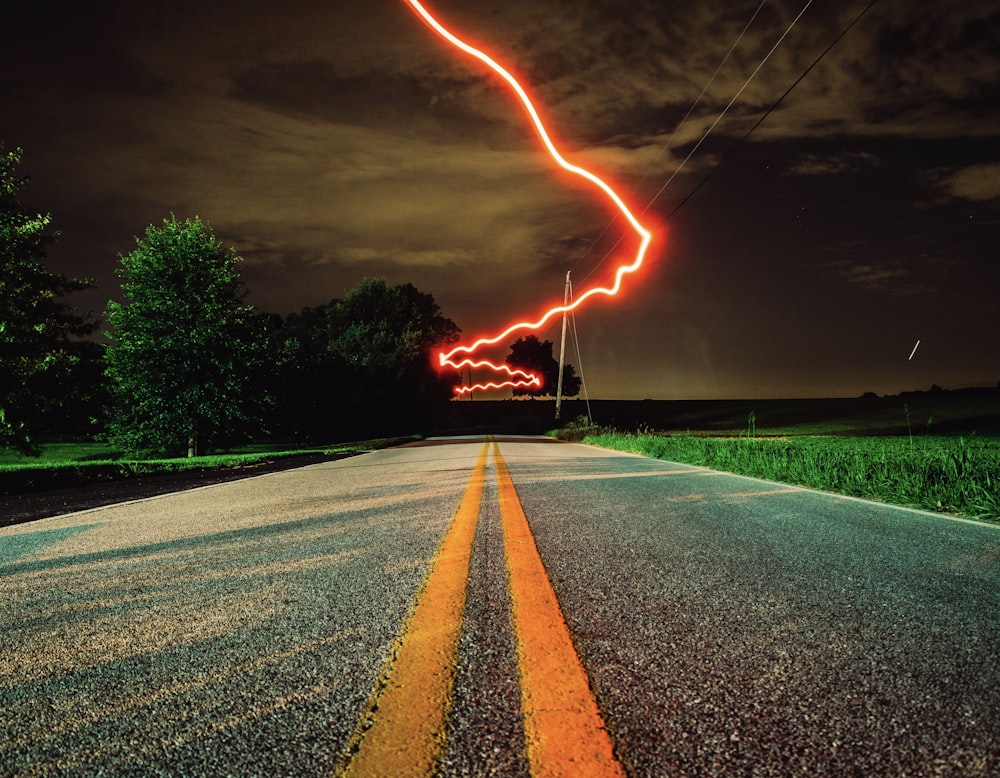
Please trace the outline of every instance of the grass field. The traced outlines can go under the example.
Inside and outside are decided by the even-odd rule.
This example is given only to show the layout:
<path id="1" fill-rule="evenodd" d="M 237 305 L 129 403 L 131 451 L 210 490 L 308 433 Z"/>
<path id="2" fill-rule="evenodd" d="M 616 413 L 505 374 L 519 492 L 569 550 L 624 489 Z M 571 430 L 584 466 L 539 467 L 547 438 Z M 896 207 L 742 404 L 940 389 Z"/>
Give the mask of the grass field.
<path id="1" fill-rule="evenodd" d="M 854 436 L 719 437 L 687 435 L 663 435 L 607 431 L 583 437 L 586 443 L 654 457 L 897 504 L 996 521 L 1000 520 L 1000 439 L 939 436 L 900 437 Z"/>
<path id="2" fill-rule="evenodd" d="M 962 390 L 953 392 L 913 393 L 905 396 L 804 400 L 646 402 L 610 409 L 624 418 L 646 418 L 627 432 L 615 423 L 589 427 L 582 418 L 555 433 L 560 437 L 653 457 L 896 504 L 1000 522 L 1000 392 L 989 390 Z"/>

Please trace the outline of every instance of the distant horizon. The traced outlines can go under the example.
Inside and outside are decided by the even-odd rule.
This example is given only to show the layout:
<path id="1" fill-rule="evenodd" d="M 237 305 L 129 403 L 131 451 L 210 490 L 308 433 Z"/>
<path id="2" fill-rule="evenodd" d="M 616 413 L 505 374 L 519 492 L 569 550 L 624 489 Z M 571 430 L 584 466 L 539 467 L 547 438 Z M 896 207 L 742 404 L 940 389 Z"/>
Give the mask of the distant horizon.
<path id="1" fill-rule="evenodd" d="M 971 393 L 987 394 L 992 393 L 1000 394 L 1000 382 L 991 386 L 964 386 L 951 388 L 937 384 L 924 389 L 906 389 L 891 393 L 866 392 L 849 395 L 770 396 L 710 397 L 636 398 L 620 397 L 593 397 L 585 398 L 581 396 L 563 397 L 561 402 L 730 402 L 757 401 L 828 400 L 855 400 L 866 399 L 867 394 L 874 394 L 876 399 L 888 399 L 911 395 L 929 395 Z M 556 402 L 555 396 L 529 397 L 509 397 L 476 395 L 472 401 L 468 396 L 450 398 L 449 402 L 506 402 L 510 401 L 525 402 Z M 939 387 L 939 392 L 933 387 Z"/>

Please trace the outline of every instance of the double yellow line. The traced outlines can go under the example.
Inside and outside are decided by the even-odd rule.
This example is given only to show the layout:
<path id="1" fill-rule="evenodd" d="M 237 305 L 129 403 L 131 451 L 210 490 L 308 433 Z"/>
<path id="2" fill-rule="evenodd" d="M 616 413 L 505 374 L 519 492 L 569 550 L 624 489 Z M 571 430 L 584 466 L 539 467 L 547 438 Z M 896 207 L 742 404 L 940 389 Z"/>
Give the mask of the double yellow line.
<path id="1" fill-rule="evenodd" d="M 426 777 L 433 775 L 443 749 L 463 615 L 471 552 L 482 501 L 490 442 L 480 452 L 458 510 L 416 602 L 409 623 L 395 643 L 386 667 L 352 739 L 351 755 L 338 772 L 340 776 Z M 550 582 L 541 561 L 522 506 L 497 442 L 492 442 L 517 652 L 527 755 L 533 776 L 625 776 L 577 655 Z"/>

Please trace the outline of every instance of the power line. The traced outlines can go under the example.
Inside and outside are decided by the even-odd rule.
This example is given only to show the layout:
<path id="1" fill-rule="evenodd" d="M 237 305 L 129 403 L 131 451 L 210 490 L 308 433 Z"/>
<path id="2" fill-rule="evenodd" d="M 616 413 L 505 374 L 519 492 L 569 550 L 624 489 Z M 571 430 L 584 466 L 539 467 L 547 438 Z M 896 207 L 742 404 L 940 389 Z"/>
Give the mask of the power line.
<path id="1" fill-rule="evenodd" d="M 577 359 L 577 365 L 580 374 L 581 386 L 587 409 L 588 423 L 593 423 L 593 418 L 583 369 L 578 332 L 576 326 L 575 311 L 570 313 L 573 340 Z M 570 296 L 572 296 L 572 284 L 570 287 Z"/>
<path id="2" fill-rule="evenodd" d="M 716 165 L 707 172 L 699 181 L 671 210 L 665 218 L 669 220 L 694 196 L 715 173 L 819 63 L 873 7 L 878 0 L 870 0 L 866 6 L 842 29 L 814 60 L 757 120 L 738 141 L 723 154 Z M 671 182 L 681 167 L 685 164 L 732 105 L 812 2 L 809 0 L 797 16 L 715 121 L 687 156 L 653 197 L 643 211 L 644 214 Z M 584 281 L 591 276 L 617 247 L 623 238 L 620 238 L 584 278 Z M 574 315 L 572 324 L 578 363 L 580 362 L 579 340 Z M 678 126 L 682 125 L 697 104 L 697 100 Z M 708 85 L 698 98 L 700 100 Z M 609 228 L 610 223 L 601 234 Z M 676 129 L 671 140 L 676 134 Z"/>
<path id="3" fill-rule="evenodd" d="M 653 196 L 641 213 L 648 211 L 655 201 L 699 148 L 760 71 L 764 65 L 781 44 L 810 6 L 813 0 L 807 0 L 804 6 L 767 53 L 761 60 L 727 104 L 680 164 L 672 173 L 667 180 Z M 584 277 L 584 281 L 596 272 L 621 242 L 621 236 L 604 256 Z M 690 198 L 690 193 L 685 200 Z M 677 208 L 671 214 L 675 213 Z"/>
<path id="4" fill-rule="evenodd" d="M 805 5 L 753 71 L 748 77 L 726 106 L 677 168 L 651 199 L 642 212 L 645 213 L 669 184 L 684 165 L 693 155 L 721 120 L 762 68 L 771 56 L 791 31 L 812 3 L 812 0 L 807 0 Z"/>
<path id="5" fill-rule="evenodd" d="M 737 142 L 724 153 L 717 164 L 707 172 L 699 181 L 670 211 L 665 218 L 669 220 L 690 200 L 733 154 L 818 64 L 874 6 L 878 0 L 870 0 L 863 10 L 850 21 L 784 92 L 758 119 Z M 735 96 L 698 143 L 681 164 L 686 163 L 736 99 Z M 620 244 L 622 237 L 615 244 L 584 278 L 584 281 L 592 275 Z M 657 192 L 643 211 L 644 214 L 677 174 L 678 168 Z M 765 59 L 770 56 L 778 44 L 774 45 Z M 793 25 L 804 12 L 805 8 L 796 18 Z M 759 64 L 752 77 L 761 68 Z M 749 83 L 749 78 L 740 91 Z M 789 32 L 791 25 L 782 37 Z"/>
<path id="6" fill-rule="evenodd" d="M 868 4 L 833 40 L 784 92 L 758 119 L 740 139 L 722 155 L 717 165 L 709 170 L 697 184 L 682 200 L 678 202 L 665 218 L 669 219 L 675 215 L 679 209 L 691 199 L 694 195 L 708 180 L 750 136 L 783 101 L 793 90 L 835 46 L 868 12 L 878 0 L 871 0 Z M 662 192 L 662 187 L 653 200 Z"/>
<path id="7" fill-rule="evenodd" d="M 767 0 L 761 1 L 711 76 L 667 140 L 660 148 L 657 154 L 647 166 L 639 180 L 632 189 L 631 194 L 635 194 L 640 186 L 650 173 L 663 154 L 672 144 L 677 135 L 689 118 L 734 52 L 764 6 Z M 577 261 L 572 269 L 575 270 L 614 223 L 612 219 L 593 240 L 587 250 Z M 671 178 L 680 170 L 678 166 Z"/>

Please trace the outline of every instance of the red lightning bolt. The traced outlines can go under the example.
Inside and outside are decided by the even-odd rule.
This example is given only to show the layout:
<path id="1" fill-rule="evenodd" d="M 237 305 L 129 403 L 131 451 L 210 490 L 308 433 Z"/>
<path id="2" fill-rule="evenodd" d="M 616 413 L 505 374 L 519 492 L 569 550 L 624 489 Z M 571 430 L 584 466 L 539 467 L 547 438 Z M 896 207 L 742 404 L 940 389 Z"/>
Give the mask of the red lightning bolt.
<path id="1" fill-rule="evenodd" d="M 507 387 L 541 387 L 540 376 L 521 370 L 513 370 L 508 366 L 484 360 L 475 361 L 469 356 L 482 347 L 495 345 L 519 330 L 538 330 L 555 316 L 573 311 L 589 299 L 598 295 L 613 297 L 619 293 L 624 277 L 637 271 L 642 266 L 652 240 L 652 233 L 641 224 L 619 195 L 606 182 L 590 171 L 568 162 L 554 144 L 528 94 L 510 72 L 485 53 L 463 41 L 447 29 L 417 0 L 404 0 L 429 27 L 448 43 L 485 64 L 505 81 L 514 92 L 526 112 L 546 150 L 556 163 L 565 170 L 586 180 L 602 193 L 629 223 L 640 240 L 633 261 L 621 265 L 616 269 L 613 285 L 606 287 L 591 287 L 569 304 L 551 308 L 534 321 L 522 321 L 512 324 L 495 336 L 481 338 L 469 345 L 461 345 L 439 355 L 440 366 L 460 370 L 464 368 L 485 368 L 508 374 L 509 380 L 479 384 L 469 387 L 456 387 L 456 393 Z"/>

